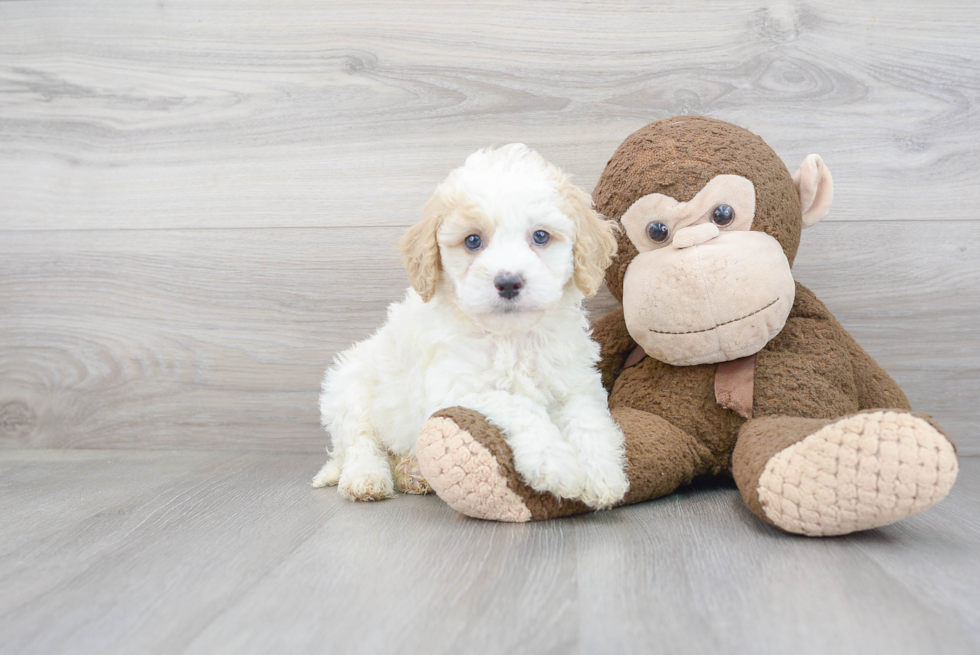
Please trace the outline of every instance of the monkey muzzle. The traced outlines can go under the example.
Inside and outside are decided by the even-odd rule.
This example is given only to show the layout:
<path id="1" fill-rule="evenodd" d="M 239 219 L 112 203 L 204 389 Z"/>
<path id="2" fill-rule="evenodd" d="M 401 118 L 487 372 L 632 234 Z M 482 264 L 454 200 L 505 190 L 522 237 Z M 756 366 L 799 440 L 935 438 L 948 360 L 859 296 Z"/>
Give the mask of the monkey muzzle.
<path id="1" fill-rule="evenodd" d="M 662 248 L 641 253 L 629 264 L 624 280 L 623 301 L 626 326 L 632 338 L 653 358 L 676 366 L 716 363 L 756 354 L 783 329 L 795 299 L 795 284 L 788 261 L 778 241 L 768 234 L 757 231 L 720 232 L 712 225 L 700 225 L 677 232 L 672 243 Z"/>

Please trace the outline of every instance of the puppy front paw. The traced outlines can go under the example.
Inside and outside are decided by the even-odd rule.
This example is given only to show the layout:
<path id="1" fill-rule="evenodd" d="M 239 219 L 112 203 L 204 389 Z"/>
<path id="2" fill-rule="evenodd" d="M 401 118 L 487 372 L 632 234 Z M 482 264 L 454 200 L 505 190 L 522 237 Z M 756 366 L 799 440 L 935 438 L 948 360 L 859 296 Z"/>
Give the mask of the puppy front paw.
<path id="1" fill-rule="evenodd" d="M 394 480 L 390 469 L 386 465 L 383 470 L 361 470 L 350 467 L 345 467 L 339 478 L 339 491 L 346 499 L 354 501 L 375 501 L 394 497 Z"/>
<path id="2" fill-rule="evenodd" d="M 576 453 L 568 444 L 560 442 L 549 444 L 548 447 L 520 457 L 515 451 L 515 467 L 533 489 L 540 492 L 548 492 L 561 498 L 578 499 L 583 491 L 584 473 Z"/>
<path id="3" fill-rule="evenodd" d="M 585 478 L 582 492 L 579 499 L 587 505 L 595 509 L 607 509 L 622 500 L 629 488 L 629 481 L 623 466 L 620 462 L 614 459 L 601 459 L 597 458 L 583 462 L 584 474 Z"/>

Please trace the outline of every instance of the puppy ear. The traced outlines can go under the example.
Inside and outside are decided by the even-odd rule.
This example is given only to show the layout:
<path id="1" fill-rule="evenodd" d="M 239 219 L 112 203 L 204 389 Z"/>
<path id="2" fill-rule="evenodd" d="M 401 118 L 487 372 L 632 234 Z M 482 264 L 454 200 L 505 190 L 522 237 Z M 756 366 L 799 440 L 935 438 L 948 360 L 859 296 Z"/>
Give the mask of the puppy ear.
<path id="1" fill-rule="evenodd" d="M 442 214 L 440 210 L 442 205 L 435 195 L 423 207 L 422 219 L 409 230 L 398 243 L 401 253 L 402 262 L 407 272 L 410 284 L 421 297 L 424 302 L 428 302 L 434 296 L 438 283 L 441 266 L 440 254 L 436 236 Z"/>
<path id="2" fill-rule="evenodd" d="M 619 225 L 612 221 L 608 221 L 592 209 L 592 197 L 566 180 L 559 187 L 563 200 L 563 212 L 573 220 L 576 226 L 576 239 L 573 252 L 574 272 L 574 282 L 586 297 L 594 296 L 603 282 L 605 269 L 610 265 L 617 250 L 617 240 L 614 235 Z"/>

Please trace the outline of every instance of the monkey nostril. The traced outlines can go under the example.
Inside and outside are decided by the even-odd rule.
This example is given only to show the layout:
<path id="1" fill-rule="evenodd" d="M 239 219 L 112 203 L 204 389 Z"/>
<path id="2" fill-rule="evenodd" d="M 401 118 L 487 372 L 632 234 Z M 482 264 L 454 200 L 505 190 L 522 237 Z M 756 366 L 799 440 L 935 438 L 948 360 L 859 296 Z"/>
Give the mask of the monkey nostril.
<path id="1" fill-rule="evenodd" d="M 523 285 L 523 280 L 520 276 L 508 273 L 501 273 L 494 277 L 494 284 L 500 296 L 510 300 L 517 296 Z"/>

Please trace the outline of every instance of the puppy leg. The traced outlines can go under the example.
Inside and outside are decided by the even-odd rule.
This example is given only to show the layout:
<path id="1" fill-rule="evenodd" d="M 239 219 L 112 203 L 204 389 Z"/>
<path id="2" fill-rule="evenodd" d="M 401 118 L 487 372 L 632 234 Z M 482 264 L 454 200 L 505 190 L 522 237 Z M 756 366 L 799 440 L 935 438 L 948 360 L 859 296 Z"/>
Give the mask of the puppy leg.
<path id="1" fill-rule="evenodd" d="M 326 372 L 320 401 L 321 421 L 332 436 L 334 454 L 313 480 L 314 487 L 337 484 L 342 495 L 351 500 L 378 500 L 393 496 L 394 483 L 387 451 L 380 441 L 377 430 L 371 419 L 373 409 L 371 402 L 374 392 L 371 382 L 371 369 L 363 361 L 367 346 L 362 344 L 347 351 L 336 366 Z"/>
<path id="2" fill-rule="evenodd" d="M 394 480 L 386 451 L 373 436 L 361 434 L 354 437 L 344 449 L 342 466 L 338 481 L 340 493 L 349 500 L 371 501 L 394 497 Z"/>
<path id="3" fill-rule="evenodd" d="M 334 454 L 330 454 L 328 450 L 329 459 L 312 480 L 312 486 L 318 488 L 337 485 L 340 477 L 343 463 L 341 458 Z"/>
<path id="4" fill-rule="evenodd" d="M 593 508 L 608 508 L 622 499 L 629 487 L 626 471 L 625 440 L 623 433 L 610 414 L 603 394 L 588 394 L 572 397 L 561 409 L 555 420 L 564 436 L 576 450 L 583 470 L 582 492 L 578 499 Z"/>
<path id="5" fill-rule="evenodd" d="M 528 484 L 537 491 L 548 492 L 563 498 L 576 498 L 581 494 L 584 475 L 575 449 L 564 439 L 544 408 L 527 397 L 494 390 L 469 394 L 447 405 L 457 405 L 480 412 L 488 421 L 499 429 L 513 452 L 515 469 Z"/>

